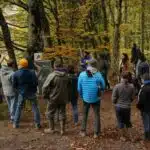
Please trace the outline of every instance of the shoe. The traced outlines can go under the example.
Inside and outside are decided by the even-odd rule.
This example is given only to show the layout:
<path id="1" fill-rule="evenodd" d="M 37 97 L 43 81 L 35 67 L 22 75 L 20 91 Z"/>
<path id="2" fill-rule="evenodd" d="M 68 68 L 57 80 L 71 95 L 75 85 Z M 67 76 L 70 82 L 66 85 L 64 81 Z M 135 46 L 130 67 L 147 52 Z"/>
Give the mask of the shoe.
<path id="1" fill-rule="evenodd" d="M 86 132 L 85 131 L 81 131 L 80 134 L 81 137 L 85 137 L 86 136 Z"/>
<path id="2" fill-rule="evenodd" d="M 37 129 L 41 129 L 41 125 L 39 124 L 35 124 L 35 128 Z"/>
<path id="3" fill-rule="evenodd" d="M 46 130 L 45 128 L 44 133 L 48 134 L 52 134 L 56 131 L 54 130 L 53 130 L 49 128 L 47 129 Z"/>
<path id="4" fill-rule="evenodd" d="M 19 125 L 13 124 L 13 128 L 15 129 L 19 128 Z"/>
<path id="5" fill-rule="evenodd" d="M 99 134 L 95 133 L 94 135 L 94 139 L 97 139 L 99 136 Z"/>

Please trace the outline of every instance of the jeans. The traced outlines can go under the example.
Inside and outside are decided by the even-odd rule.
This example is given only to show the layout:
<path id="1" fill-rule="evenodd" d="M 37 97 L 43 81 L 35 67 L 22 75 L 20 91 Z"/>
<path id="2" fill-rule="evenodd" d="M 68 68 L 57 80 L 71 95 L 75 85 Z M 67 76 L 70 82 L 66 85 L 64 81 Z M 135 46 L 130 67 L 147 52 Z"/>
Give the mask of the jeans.
<path id="1" fill-rule="evenodd" d="M 116 107 L 116 115 L 118 123 L 118 127 L 120 128 L 124 128 L 126 125 L 126 128 L 131 128 L 132 126 L 130 119 L 131 113 L 131 109 L 129 108 L 124 108 Z"/>
<path id="2" fill-rule="evenodd" d="M 17 102 L 17 96 L 6 96 L 6 100 L 8 105 L 8 109 L 10 114 L 10 120 L 12 120 L 13 121 L 15 116 L 17 104 L 18 100 Z"/>
<path id="3" fill-rule="evenodd" d="M 18 96 L 18 103 L 16 111 L 14 120 L 14 124 L 17 126 L 19 126 L 19 125 L 21 114 L 25 101 L 28 100 L 31 102 L 32 106 L 32 110 L 34 114 L 34 120 L 36 125 L 40 125 L 40 114 L 38 106 L 37 99 L 36 95 L 28 96 L 24 96 L 20 94 Z"/>
<path id="4" fill-rule="evenodd" d="M 73 98 L 72 97 L 71 102 L 73 113 L 73 115 L 74 123 L 78 123 L 78 106 L 77 99 Z"/>
<path id="5" fill-rule="evenodd" d="M 141 112 L 142 120 L 143 120 L 144 130 L 145 134 L 147 132 L 150 132 L 150 112 L 146 113 L 147 112 Z"/>
<path id="6" fill-rule="evenodd" d="M 82 125 L 82 129 L 80 130 L 85 131 L 86 131 L 87 122 L 88 114 L 90 107 L 91 106 L 92 106 L 94 113 L 94 133 L 96 134 L 100 134 L 100 102 L 94 103 L 89 103 L 83 102 L 83 116 Z"/>

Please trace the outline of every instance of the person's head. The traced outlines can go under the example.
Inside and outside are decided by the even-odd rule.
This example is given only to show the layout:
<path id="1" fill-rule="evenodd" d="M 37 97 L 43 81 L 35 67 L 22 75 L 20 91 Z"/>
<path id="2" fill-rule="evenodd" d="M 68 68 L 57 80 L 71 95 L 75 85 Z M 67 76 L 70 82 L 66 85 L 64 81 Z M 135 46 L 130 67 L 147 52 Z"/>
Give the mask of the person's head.
<path id="1" fill-rule="evenodd" d="M 57 59 L 59 58 L 55 59 L 54 64 L 54 69 L 63 68 L 63 65 L 61 59 Z"/>
<path id="2" fill-rule="evenodd" d="M 126 85 L 129 81 L 129 72 L 123 72 L 121 76 L 123 80 L 125 83 Z"/>
<path id="3" fill-rule="evenodd" d="M 89 52 L 85 51 L 84 52 L 84 57 L 87 57 L 91 54 Z"/>
<path id="4" fill-rule="evenodd" d="M 127 54 L 126 53 L 122 53 L 122 62 L 125 63 L 129 60 L 129 58 Z"/>
<path id="5" fill-rule="evenodd" d="M 14 60 L 11 59 L 7 61 L 7 66 L 10 67 L 15 68 L 15 64 Z"/>
<path id="6" fill-rule="evenodd" d="M 136 48 L 137 47 L 136 43 L 133 43 L 133 47 Z"/>
<path id="7" fill-rule="evenodd" d="M 70 74 L 74 74 L 75 72 L 75 67 L 72 65 L 68 65 L 68 73 Z"/>
<path id="8" fill-rule="evenodd" d="M 28 68 L 28 60 L 24 58 L 20 60 L 19 63 L 19 68 Z"/>

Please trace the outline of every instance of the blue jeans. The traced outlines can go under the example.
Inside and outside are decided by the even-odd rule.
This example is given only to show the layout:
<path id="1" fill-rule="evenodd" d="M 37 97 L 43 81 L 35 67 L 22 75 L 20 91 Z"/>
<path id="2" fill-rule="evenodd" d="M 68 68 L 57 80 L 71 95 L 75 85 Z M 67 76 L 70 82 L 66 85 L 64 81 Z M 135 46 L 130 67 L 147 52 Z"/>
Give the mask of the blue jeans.
<path id="1" fill-rule="evenodd" d="M 13 121 L 15 116 L 17 104 L 18 100 L 17 102 L 17 96 L 6 96 L 6 100 L 8 105 L 8 109 L 10 114 L 10 120 L 12 120 Z"/>
<path id="2" fill-rule="evenodd" d="M 118 123 L 118 127 L 121 128 L 125 128 L 123 127 L 129 128 L 133 127 L 132 126 L 130 119 L 131 113 L 131 109 L 129 108 L 124 108 L 116 107 L 116 115 Z"/>
<path id="3" fill-rule="evenodd" d="M 22 96 L 20 93 L 18 96 L 18 103 L 16 111 L 14 120 L 14 124 L 17 126 L 19 126 L 19 125 L 21 114 L 25 101 L 28 100 L 31 102 L 32 106 L 32 110 L 34 114 L 34 120 L 36 125 L 40 125 L 40 114 L 37 101 L 37 98 L 35 94 L 31 96 Z"/>
<path id="4" fill-rule="evenodd" d="M 72 97 L 71 102 L 73 113 L 73 115 L 74 123 L 78 123 L 78 108 L 77 99 L 73 99 Z"/>
<path id="5" fill-rule="evenodd" d="M 147 112 L 141 112 L 142 120 L 143 120 L 144 130 L 145 134 L 147 132 L 150 132 L 150 112 L 145 113 Z"/>

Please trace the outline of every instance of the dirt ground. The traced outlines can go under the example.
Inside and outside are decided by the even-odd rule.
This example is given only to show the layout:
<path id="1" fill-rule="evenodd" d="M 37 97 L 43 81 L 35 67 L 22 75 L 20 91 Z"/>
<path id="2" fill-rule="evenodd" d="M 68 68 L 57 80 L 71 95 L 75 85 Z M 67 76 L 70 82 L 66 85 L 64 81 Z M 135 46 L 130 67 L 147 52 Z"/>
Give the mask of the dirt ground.
<path id="1" fill-rule="evenodd" d="M 43 130 L 47 125 L 45 117 L 44 102 L 40 99 L 40 103 L 42 122 L 42 129 L 38 130 L 34 129 L 33 124 L 33 119 L 32 114 L 30 109 L 26 108 L 22 116 L 21 126 L 20 129 L 13 129 L 12 126 L 8 122 L 8 120 L 0 121 L 0 149 L 3 150 L 145 150 L 150 149 L 149 144 L 142 141 L 142 136 L 143 138 L 142 132 L 143 132 L 142 128 L 142 124 L 140 114 L 136 108 L 134 103 L 132 107 L 132 118 L 133 128 L 127 131 L 126 131 L 124 135 L 116 128 L 116 119 L 114 109 L 111 102 L 111 92 L 106 92 L 103 99 L 101 103 L 101 124 L 102 132 L 101 136 L 97 139 L 93 139 L 93 117 L 92 108 L 89 114 L 88 125 L 87 132 L 88 130 L 88 136 L 84 138 L 80 137 L 79 133 L 81 124 L 82 114 L 82 104 L 83 103 L 79 102 L 79 125 L 74 127 L 72 117 L 72 111 L 70 106 L 67 106 L 67 116 L 66 135 L 61 136 L 57 133 L 50 135 L 44 134 Z M 59 128 L 58 124 L 56 128 Z"/>

